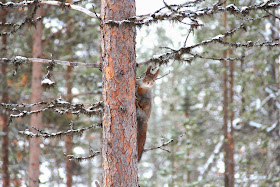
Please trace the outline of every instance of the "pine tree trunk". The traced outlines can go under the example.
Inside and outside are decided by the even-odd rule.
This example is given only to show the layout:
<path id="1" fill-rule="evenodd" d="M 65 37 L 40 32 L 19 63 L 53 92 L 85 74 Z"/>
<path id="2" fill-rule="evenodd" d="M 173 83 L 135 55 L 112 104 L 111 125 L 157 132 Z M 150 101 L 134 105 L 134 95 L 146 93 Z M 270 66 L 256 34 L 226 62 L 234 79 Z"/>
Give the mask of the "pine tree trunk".
<path id="1" fill-rule="evenodd" d="M 101 28 L 101 47 L 103 79 L 103 97 L 104 105 L 103 128 L 103 147 L 102 151 L 103 163 L 103 186 L 138 186 L 138 180 L 137 175 L 138 171 L 137 162 L 137 147 L 136 143 L 137 133 L 136 117 L 135 96 L 135 74 L 136 66 L 135 39 L 136 31 L 134 25 L 122 25 L 118 27 L 105 24 L 103 24 Z M 135 1 L 133 0 L 124 1 L 102 0 L 101 3 L 101 19 L 104 21 L 112 20 L 117 21 L 122 20 L 135 15 Z"/>
<path id="2" fill-rule="evenodd" d="M 66 156 L 66 185 L 67 187 L 71 187 L 73 182 L 72 180 L 73 170 L 73 166 L 72 161 L 70 161 Z M 71 95 L 72 85 L 70 81 L 71 74 L 72 70 L 72 67 L 68 66 L 67 68 L 66 77 L 66 83 L 67 95 L 69 99 L 67 101 L 71 103 L 72 102 Z M 69 136 L 65 136 L 65 140 L 66 154 L 68 155 L 72 155 L 72 137 L 70 134 Z M 71 114 L 68 114 L 67 117 L 71 118 Z"/>
<path id="3" fill-rule="evenodd" d="M 229 103 L 228 88 L 228 63 L 225 59 L 223 62 L 224 69 L 223 92 L 224 101 L 223 102 L 223 122 L 224 142 L 224 160 L 225 166 L 224 177 L 224 181 L 225 187 L 233 187 L 232 184 L 232 179 L 230 167 L 230 146 L 229 141 L 228 122 L 229 115 L 228 112 Z M 227 29 L 227 15 L 225 11 L 224 16 L 224 26 L 225 32 Z M 227 58 L 228 54 L 228 52 L 229 51 L 225 50 L 223 56 L 225 58 Z M 225 38 L 224 41 L 226 41 Z"/>
<path id="4" fill-rule="evenodd" d="M 30 140 L 30 144 L 29 167 L 29 183 L 30 187 L 37 187 L 39 186 L 40 164 L 40 147 L 41 139 L 39 138 L 31 138 Z M 41 81 L 42 77 L 42 64 L 40 63 L 33 63 L 32 66 L 32 94 L 31 103 L 35 103 L 41 101 L 42 93 Z M 38 21 L 36 25 L 33 35 L 33 47 L 32 51 L 33 55 L 33 58 L 40 58 L 42 55 L 42 38 L 43 26 L 42 21 Z M 39 114 L 31 116 L 31 126 L 35 127 L 39 129 L 42 129 L 42 113 L 39 113 Z M 36 13 L 36 17 L 42 16 L 43 12 L 43 8 L 39 7 Z M 31 110 L 38 110 L 39 108 L 38 106 L 34 106 Z"/>
<path id="5" fill-rule="evenodd" d="M 234 176 L 235 172 L 234 153 L 234 136 L 233 138 L 234 132 L 233 126 L 234 114 L 233 106 L 234 100 L 234 61 L 230 61 L 229 64 L 229 69 L 230 73 L 229 75 L 230 81 L 229 79 L 230 87 L 230 127 L 230 132 L 228 135 L 228 150 L 229 168 L 230 186 L 233 187 L 234 187 L 234 183 L 235 181 Z M 230 57 L 233 53 L 233 51 L 231 48 L 229 51 L 229 55 Z"/>
<path id="6" fill-rule="evenodd" d="M 4 108 L 1 112 L 0 121 L 1 122 L 2 120 L 2 134 L 3 132 L 2 141 L 2 169 L 3 187 L 9 187 L 10 185 L 10 177 L 8 169 L 9 167 L 9 162 L 8 158 L 9 154 L 9 140 L 8 133 L 9 131 L 7 123 L 8 123 L 8 117 L 6 112 Z M 2 78 L 2 82 L 1 82 L 3 90 L 2 93 L 2 103 L 8 103 L 8 89 L 7 78 L 7 74 L 6 67 L 7 69 L 7 64 L 3 63 L 1 68 Z M 1 39 L 2 41 L 1 53 L 0 54 L 3 56 L 7 56 L 7 36 L 3 35 Z M 1 12 L 1 22 L 4 23 L 6 22 L 6 16 L 7 12 L 4 8 Z"/>

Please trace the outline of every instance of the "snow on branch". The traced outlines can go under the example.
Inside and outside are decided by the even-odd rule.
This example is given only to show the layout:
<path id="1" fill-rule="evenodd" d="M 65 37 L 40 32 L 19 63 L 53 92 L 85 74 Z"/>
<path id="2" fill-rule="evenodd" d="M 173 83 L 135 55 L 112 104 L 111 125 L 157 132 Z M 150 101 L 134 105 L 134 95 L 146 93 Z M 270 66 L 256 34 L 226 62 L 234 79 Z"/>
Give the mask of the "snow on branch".
<path id="1" fill-rule="evenodd" d="M 144 62 L 138 63 L 138 66 L 145 65 L 143 64 L 155 63 L 160 65 L 165 64 L 169 62 L 169 60 L 173 60 L 184 61 L 190 63 L 195 59 L 198 58 L 216 60 L 239 60 L 243 58 L 245 57 L 233 58 L 225 58 L 205 57 L 201 55 L 192 53 L 191 50 L 198 47 L 216 43 L 223 44 L 223 45 L 237 48 L 244 47 L 242 48 L 263 47 L 276 47 L 280 46 L 280 40 L 278 39 L 270 41 L 258 42 L 248 41 L 245 43 L 241 43 L 237 42 L 235 43 L 225 42 L 223 39 L 226 37 L 231 36 L 236 32 L 241 29 L 244 29 L 245 25 L 241 24 L 240 26 L 223 34 L 218 35 L 208 40 L 205 40 L 201 42 L 187 47 L 183 47 L 177 50 L 173 49 L 169 49 L 172 51 L 164 54 L 155 56 L 152 58 Z M 185 58 L 182 56 L 186 54 L 191 56 Z"/>
<path id="2" fill-rule="evenodd" d="M 38 1 L 42 4 L 51 5 L 58 6 L 62 6 L 66 7 L 70 9 L 76 10 L 85 14 L 91 17 L 95 17 L 95 18 L 97 17 L 96 13 L 94 13 L 85 8 L 81 7 L 77 5 L 75 5 L 68 3 L 64 3 L 57 1 Z"/>
<path id="3" fill-rule="evenodd" d="M 218 58 L 208 57 L 204 57 L 200 55 L 191 53 L 191 50 L 198 47 L 211 44 L 212 43 L 220 43 L 224 41 L 222 40 L 226 37 L 232 36 L 233 34 L 242 29 L 245 29 L 246 25 L 242 23 L 237 27 L 234 29 L 228 31 L 223 34 L 218 35 L 208 40 L 205 40 L 201 42 L 187 47 L 183 47 L 177 50 L 173 49 L 169 49 L 173 52 L 169 52 L 161 55 L 155 56 L 147 61 L 146 62 L 138 63 L 139 66 L 146 64 L 151 63 L 165 64 L 169 62 L 169 60 L 173 59 L 174 60 L 185 61 L 190 63 L 196 58 L 208 58 L 214 60 L 234 60 L 234 58 Z M 191 56 L 187 58 L 183 58 L 183 54 L 184 55 L 187 54 L 191 55 Z"/>
<path id="4" fill-rule="evenodd" d="M 16 66 L 20 66 L 21 64 L 28 63 L 49 63 L 47 64 L 53 63 L 61 65 L 72 66 L 72 67 L 81 66 L 96 68 L 100 69 L 100 65 L 98 64 L 91 63 L 75 62 L 66 61 L 58 60 L 43 59 L 37 58 L 30 58 L 19 56 L 14 57 L 16 58 L 0 58 L 0 63 L 11 63 L 15 65 Z"/>
<path id="5" fill-rule="evenodd" d="M 25 1 L 17 3 L 9 2 L 5 3 L 1 3 L 0 1 L 0 8 L 18 8 L 35 5 L 38 4 L 38 5 L 43 4 L 55 6 L 65 7 L 71 9 L 81 12 L 91 17 L 95 17 L 97 16 L 96 13 L 94 13 L 85 8 L 81 7 L 77 5 L 74 5 L 69 3 L 65 3 L 57 1 L 45 1 L 36 0 L 32 1 Z"/>
<path id="6" fill-rule="evenodd" d="M 102 126 L 102 124 L 101 123 L 92 125 L 88 127 L 84 127 L 79 129 L 73 129 L 73 122 L 71 122 L 70 125 L 70 129 L 66 131 L 62 131 L 54 133 L 49 133 L 42 130 L 38 129 L 34 127 L 31 127 L 35 130 L 39 132 L 40 133 L 34 133 L 30 131 L 27 129 L 24 131 L 19 131 L 19 134 L 24 135 L 31 138 L 38 137 L 45 138 L 43 139 L 52 138 L 60 138 L 61 136 L 72 135 L 82 135 L 84 131 L 94 128 L 101 128 Z"/>
<path id="7" fill-rule="evenodd" d="M 196 10 L 192 10 L 202 1 L 194 1 L 190 7 L 186 4 L 172 5 L 172 6 L 165 4 L 166 6 L 153 13 L 149 14 L 131 17 L 125 20 L 116 21 L 112 20 L 109 20 L 103 23 L 114 26 L 119 26 L 125 24 L 132 24 L 137 26 L 146 25 L 160 21 L 166 20 L 171 21 L 176 21 L 180 22 L 184 19 L 187 18 L 193 21 L 194 19 L 196 22 L 197 18 L 208 16 L 212 16 L 218 13 L 227 12 L 237 15 L 247 16 L 250 12 L 258 10 L 266 10 L 275 9 L 280 6 L 280 2 L 278 1 L 274 2 L 273 0 L 269 0 L 269 1 L 245 7 L 238 7 L 233 4 L 227 5 L 226 7 L 222 7 L 223 3 L 216 3 L 210 7 L 198 8 Z M 160 13 L 164 8 L 168 8 L 169 12 Z M 184 8 L 186 10 L 180 10 Z"/>
<path id="8" fill-rule="evenodd" d="M 62 99 L 61 97 L 50 102 L 42 102 L 30 104 L 20 104 L 22 105 L 11 104 L 1 103 L 1 105 L 0 106 L 5 107 L 6 110 L 9 110 L 14 112 L 17 114 L 12 114 L 10 115 L 8 124 L 10 124 L 14 118 L 20 118 L 34 114 L 35 114 L 49 110 L 55 111 L 59 114 L 63 115 L 64 114 L 69 113 L 77 115 L 83 114 L 88 116 L 97 115 L 101 115 L 103 111 L 103 106 L 102 102 L 98 102 L 94 104 L 92 104 L 88 107 L 86 107 L 82 104 L 72 104 L 63 100 Z M 30 111 L 24 110 L 24 106 L 30 107 L 36 105 L 46 105 L 44 108 L 36 110 Z M 19 108 L 15 107 L 19 106 Z"/>
<path id="9" fill-rule="evenodd" d="M 92 153 L 90 155 L 82 157 L 77 157 L 73 155 L 69 155 L 63 154 L 70 160 L 75 160 L 79 162 L 91 159 L 98 155 L 100 155 L 101 152 L 99 151 L 92 151 Z"/>
<path id="10" fill-rule="evenodd" d="M 15 23 L 0 23 L 0 26 L 7 27 L 12 27 L 11 31 L 7 32 L 4 32 L 0 33 L 0 36 L 9 35 L 16 33 L 18 31 L 26 25 L 34 25 L 43 18 L 41 17 L 39 17 L 34 19 L 30 18 L 26 18 L 23 22 L 19 24 Z"/>
<path id="11" fill-rule="evenodd" d="M 37 22 L 41 20 L 42 19 L 41 17 L 35 18 L 34 18 L 38 7 L 38 3 L 39 2 L 35 1 L 29 6 L 33 5 L 32 6 L 34 5 L 34 7 L 30 16 L 25 17 L 24 21 L 23 22 L 19 24 L 15 23 L 0 23 L 1 26 L 6 27 L 12 27 L 12 30 L 8 32 L 4 32 L 0 33 L 0 36 L 10 35 L 15 33 L 21 29 L 26 25 L 28 25 L 35 26 Z M 9 2 L 4 4 L 8 4 L 8 7 L 12 5 L 14 3 Z M 1 3 L 0 4 L 0 8 L 5 6 L 1 6 Z M 3 2 L 2 4 L 3 5 Z"/>
<path id="12" fill-rule="evenodd" d="M 22 7 L 34 5 L 38 3 L 37 1 L 21 1 L 23 2 L 16 3 L 12 2 L 8 2 L 4 3 L 0 2 L 0 8 L 20 8 Z"/>
<path id="13" fill-rule="evenodd" d="M 251 106 L 255 107 L 254 108 L 253 111 L 256 112 L 263 109 L 264 105 L 266 105 L 271 99 L 276 100 L 277 100 L 277 99 L 280 95 L 280 90 L 276 91 L 274 91 L 268 88 L 265 88 L 265 91 L 270 94 L 264 99 L 262 101 L 259 99 L 254 100 L 250 105 Z"/>

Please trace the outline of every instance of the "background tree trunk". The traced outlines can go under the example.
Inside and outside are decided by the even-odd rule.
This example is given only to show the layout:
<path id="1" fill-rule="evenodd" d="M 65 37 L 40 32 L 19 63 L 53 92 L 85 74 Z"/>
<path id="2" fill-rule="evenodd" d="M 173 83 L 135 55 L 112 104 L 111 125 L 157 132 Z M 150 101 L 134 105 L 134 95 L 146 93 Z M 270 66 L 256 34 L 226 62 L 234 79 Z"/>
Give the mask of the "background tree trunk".
<path id="1" fill-rule="evenodd" d="M 3 109 L 1 113 L 0 119 L 0 123 L 2 120 L 2 134 L 3 132 L 2 139 L 2 165 L 3 187 L 9 187 L 10 185 L 10 177 L 8 169 L 9 167 L 9 162 L 8 158 L 9 154 L 9 139 L 8 134 L 9 130 L 7 124 L 8 120 L 8 116 L 5 109 Z M 6 67 L 7 69 L 7 64 L 3 63 L 1 68 L 2 78 L 2 82 L 1 82 L 3 90 L 2 93 L 2 103 L 8 103 L 8 89 L 7 78 L 7 74 Z M 7 56 L 7 35 L 3 35 L 1 39 L 2 40 L 1 55 L 3 56 Z M 3 9 L 2 8 L 1 15 L 1 21 L 2 23 L 6 23 L 6 18 L 7 10 Z"/>
<path id="2" fill-rule="evenodd" d="M 230 83 L 231 89 L 233 89 L 233 61 L 229 66 L 227 61 L 225 60 L 223 61 L 224 71 L 224 77 L 223 94 L 224 98 L 223 105 L 223 121 L 224 143 L 224 158 L 225 166 L 224 177 L 224 181 L 225 187 L 234 187 L 234 168 L 233 151 L 234 149 L 232 133 L 233 133 L 233 129 L 232 127 L 230 128 L 231 132 L 229 132 L 228 124 L 229 114 L 229 98 L 230 100 L 230 104 L 232 104 L 233 98 L 233 90 L 230 90 L 230 97 L 229 94 L 229 88 L 228 84 Z M 225 11 L 224 16 L 224 29 L 226 32 L 227 28 L 227 14 Z M 233 52 L 229 50 L 225 50 L 224 53 L 223 58 L 227 58 L 229 53 L 233 54 L 231 53 Z M 233 116 L 234 118 L 233 113 L 231 113 L 230 117 L 231 123 L 232 126 Z M 229 80 L 228 71 L 230 68 L 230 82 Z M 226 41 L 226 39 L 223 40 Z"/>
<path id="3" fill-rule="evenodd" d="M 73 171 L 72 173 L 73 167 L 72 161 L 69 160 L 67 156 L 66 158 L 66 185 L 67 187 L 71 187 L 73 182 L 72 179 Z M 70 81 L 71 74 L 72 70 L 72 67 L 68 66 L 67 68 L 66 77 L 66 87 L 67 91 L 68 101 L 70 103 L 72 102 L 72 98 L 70 97 L 72 93 L 71 91 L 72 89 L 72 85 Z M 65 136 L 65 140 L 66 154 L 68 155 L 72 155 L 72 137 L 70 134 L 69 136 Z M 70 118 L 71 118 L 71 114 L 67 114 L 67 117 Z"/>
<path id="4" fill-rule="evenodd" d="M 35 187 L 39 186 L 40 164 L 40 147 L 41 139 L 39 138 L 31 138 L 30 140 L 30 144 L 29 167 L 29 183 L 30 187 Z M 32 92 L 31 103 L 35 103 L 41 101 L 42 93 L 41 81 L 42 77 L 42 64 L 40 63 L 33 63 L 32 66 Z M 33 58 L 40 58 L 42 55 L 42 39 L 43 27 L 42 20 L 38 22 L 37 22 L 33 35 L 33 47 L 32 51 L 33 55 Z M 31 116 L 31 126 L 35 127 L 39 129 L 42 129 L 42 113 L 39 113 L 39 114 Z M 42 7 L 38 7 L 36 14 L 36 18 L 43 15 L 43 11 Z M 37 110 L 40 108 L 36 106 L 35 106 L 31 109 L 33 110 Z"/>
<path id="5" fill-rule="evenodd" d="M 234 153 L 234 131 L 233 127 L 234 113 L 234 91 L 234 61 L 229 61 L 229 72 L 230 70 L 229 78 L 230 88 L 229 92 L 230 96 L 229 95 L 230 103 L 230 132 L 229 132 L 227 137 L 228 141 L 228 156 L 229 168 L 230 182 L 230 186 L 233 187 L 234 187 L 235 180 L 234 176 L 235 172 Z M 231 48 L 229 51 L 229 55 L 230 57 L 233 53 L 233 51 Z"/>
<path id="6" fill-rule="evenodd" d="M 136 117 L 135 96 L 135 75 L 136 65 L 135 42 L 135 37 L 136 31 L 134 26 L 130 25 L 123 25 L 116 27 L 105 24 L 101 28 L 101 46 L 103 78 L 103 97 L 104 105 L 103 128 L 103 147 L 102 151 L 103 163 L 103 186 L 138 186 L 138 180 L 137 175 L 138 171 L 137 162 L 137 147 L 136 143 L 137 133 Z M 124 1 L 102 0 L 101 5 L 101 18 L 103 21 L 112 20 L 119 21 L 135 15 L 135 1 L 133 0 Z"/>

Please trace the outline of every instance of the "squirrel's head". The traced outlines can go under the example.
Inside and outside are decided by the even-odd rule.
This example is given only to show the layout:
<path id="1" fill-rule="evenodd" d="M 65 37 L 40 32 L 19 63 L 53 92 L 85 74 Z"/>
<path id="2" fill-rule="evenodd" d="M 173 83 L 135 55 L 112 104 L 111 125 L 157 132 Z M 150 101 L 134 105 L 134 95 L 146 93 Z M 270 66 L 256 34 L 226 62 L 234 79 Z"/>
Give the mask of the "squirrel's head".
<path id="1" fill-rule="evenodd" d="M 150 65 L 147 69 L 146 74 L 145 72 L 145 76 L 143 80 L 143 83 L 147 85 L 148 86 L 152 86 L 153 84 L 153 83 L 157 77 L 159 73 L 159 68 L 152 68 Z"/>

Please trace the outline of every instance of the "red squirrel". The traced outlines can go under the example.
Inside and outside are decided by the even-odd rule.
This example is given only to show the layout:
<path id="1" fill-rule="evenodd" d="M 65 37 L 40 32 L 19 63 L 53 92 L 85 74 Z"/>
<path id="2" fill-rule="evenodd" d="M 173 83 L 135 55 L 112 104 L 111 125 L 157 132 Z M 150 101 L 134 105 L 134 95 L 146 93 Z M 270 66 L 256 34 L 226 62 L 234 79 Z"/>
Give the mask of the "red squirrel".
<path id="1" fill-rule="evenodd" d="M 138 162 L 139 162 L 142 156 L 146 139 L 146 137 L 148 121 L 150 117 L 152 105 L 152 98 L 153 100 L 152 93 L 152 89 L 153 83 L 157 77 L 159 72 L 159 68 L 155 73 L 151 72 L 152 67 L 150 66 L 149 66 L 145 74 L 144 78 L 143 78 L 136 80 L 136 101 L 137 121 L 137 136 L 138 156 Z"/>

